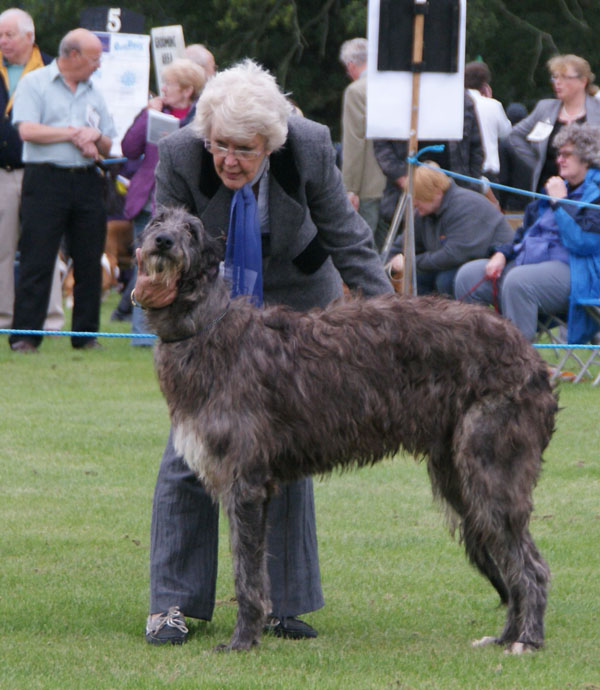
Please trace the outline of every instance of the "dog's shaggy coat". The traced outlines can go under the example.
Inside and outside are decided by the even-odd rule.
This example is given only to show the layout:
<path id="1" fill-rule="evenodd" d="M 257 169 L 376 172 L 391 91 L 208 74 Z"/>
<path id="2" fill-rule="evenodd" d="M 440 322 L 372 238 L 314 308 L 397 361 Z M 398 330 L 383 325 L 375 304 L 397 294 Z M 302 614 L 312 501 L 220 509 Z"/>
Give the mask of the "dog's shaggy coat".
<path id="1" fill-rule="evenodd" d="M 244 298 L 230 300 L 228 287 L 218 273 L 224 245 L 208 236 L 199 220 L 180 209 L 167 209 L 146 226 L 141 242 L 142 270 L 158 280 L 178 281 L 178 296 L 168 308 L 147 311 L 148 322 L 160 339 L 154 355 L 158 378 L 169 407 L 175 446 L 215 499 L 220 498 L 229 517 L 238 613 L 235 630 L 227 649 L 247 649 L 258 642 L 270 606 L 265 560 L 265 521 L 267 501 L 278 483 L 331 471 L 336 467 L 369 465 L 402 449 L 426 460 L 434 494 L 445 502 L 458 524 L 469 560 L 490 580 L 509 610 L 501 636 L 482 639 L 505 645 L 514 653 L 543 645 L 544 618 L 549 570 L 528 532 L 533 488 L 540 472 L 541 456 L 552 434 L 557 405 L 543 361 L 513 325 L 488 309 L 434 297 L 405 298 L 394 295 L 336 302 L 327 308 L 298 313 L 279 306 L 256 309 Z"/>

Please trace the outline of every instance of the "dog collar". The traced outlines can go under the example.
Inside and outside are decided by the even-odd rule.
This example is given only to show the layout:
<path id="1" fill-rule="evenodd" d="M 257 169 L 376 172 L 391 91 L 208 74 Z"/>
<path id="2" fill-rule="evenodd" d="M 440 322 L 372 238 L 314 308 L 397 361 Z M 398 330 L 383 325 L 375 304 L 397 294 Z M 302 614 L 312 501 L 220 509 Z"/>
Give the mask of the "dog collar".
<path id="1" fill-rule="evenodd" d="M 160 338 L 161 342 L 169 344 L 181 342 L 192 338 L 210 329 L 224 318 L 228 311 L 230 303 L 228 303 L 223 312 L 217 317 L 209 323 L 204 326 L 195 332 L 189 335 L 180 338 L 172 339 L 166 339 Z"/>

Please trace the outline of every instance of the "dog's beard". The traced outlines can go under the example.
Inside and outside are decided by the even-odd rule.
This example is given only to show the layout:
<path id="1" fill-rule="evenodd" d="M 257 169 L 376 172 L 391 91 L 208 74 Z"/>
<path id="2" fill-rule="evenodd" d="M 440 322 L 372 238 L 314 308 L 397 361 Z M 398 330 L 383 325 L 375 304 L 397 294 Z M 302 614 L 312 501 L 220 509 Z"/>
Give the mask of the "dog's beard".
<path id="1" fill-rule="evenodd" d="M 180 274 L 180 269 L 172 260 L 162 255 L 156 254 L 151 254 L 144 257 L 143 262 L 144 271 L 152 281 L 162 282 L 165 286 L 170 287 L 176 283 Z"/>

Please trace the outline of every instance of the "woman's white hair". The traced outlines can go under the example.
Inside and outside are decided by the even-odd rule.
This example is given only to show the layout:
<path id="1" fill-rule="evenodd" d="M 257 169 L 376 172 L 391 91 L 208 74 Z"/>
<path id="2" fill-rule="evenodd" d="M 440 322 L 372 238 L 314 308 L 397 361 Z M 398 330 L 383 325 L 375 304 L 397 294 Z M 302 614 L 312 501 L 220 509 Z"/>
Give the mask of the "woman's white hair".
<path id="1" fill-rule="evenodd" d="M 198 135 L 205 139 L 210 139 L 213 132 L 217 132 L 219 136 L 241 143 L 248 142 L 258 134 L 265 138 L 265 148 L 269 153 L 283 146 L 287 137 L 288 127 L 287 122 L 292 110 L 292 106 L 272 75 L 251 59 L 247 59 L 229 68 L 220 72 L 207 83 L 198 101 L 193 126 Z"/>
<path id="2" fill-rule="evenodd" d="M 566 144 L 571 144 L 575 154 L 579 159 L 590 167 L 600 169 L 600 128 L 589 123 L 582 123 L 572 122 L 561 128 L 553 141 L 553 146 L 557 150 Z"/>

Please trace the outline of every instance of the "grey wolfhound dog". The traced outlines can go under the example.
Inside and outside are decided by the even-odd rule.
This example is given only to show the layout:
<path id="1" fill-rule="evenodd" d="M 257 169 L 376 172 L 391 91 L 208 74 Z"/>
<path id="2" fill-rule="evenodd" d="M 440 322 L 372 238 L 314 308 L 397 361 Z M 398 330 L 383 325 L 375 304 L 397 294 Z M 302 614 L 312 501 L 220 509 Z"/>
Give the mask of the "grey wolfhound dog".
<path id="1" fill-rule="evenodd" d="M 209 236 L 199 220 L 180 209 L 164 209 L 147 226 L 141 238 L 142 270 L 158 280 L 178 283 L 178 296 L 169 307 L 147 311 L 148 322 L 159 338 L 154 357 L 158 378 L 169 408 L 175 446 L 215 500 L 220 499 L 229 519 L 238 612 L 234 634 L 225 649 L 248 649 L 258 643 L 270 607 L 265 548 L 265 507 L 277 484 L 343 467 L 370 465 L 402 449 L 426 460 L 434 495 L 445 502 L 464 543 L 468 558 L 491 583 L 507 606 L 506 623 L 500 636 L 480 639 L 474 645 L 496 642 L 515 654 L 542 646 L 549 570 L 529 532 L 533 488 L 541 469 L 541 456 L 553 432 L 557 404 L 543 361 L 513 325 L 490 310 L 441 298 L 388 295 L 369 299 L 355 298 L 301 314 L 279 305 L 258 310 L 244 298 L 230 299 L 230 289 L 218 272 L 224 243 Z"/>

